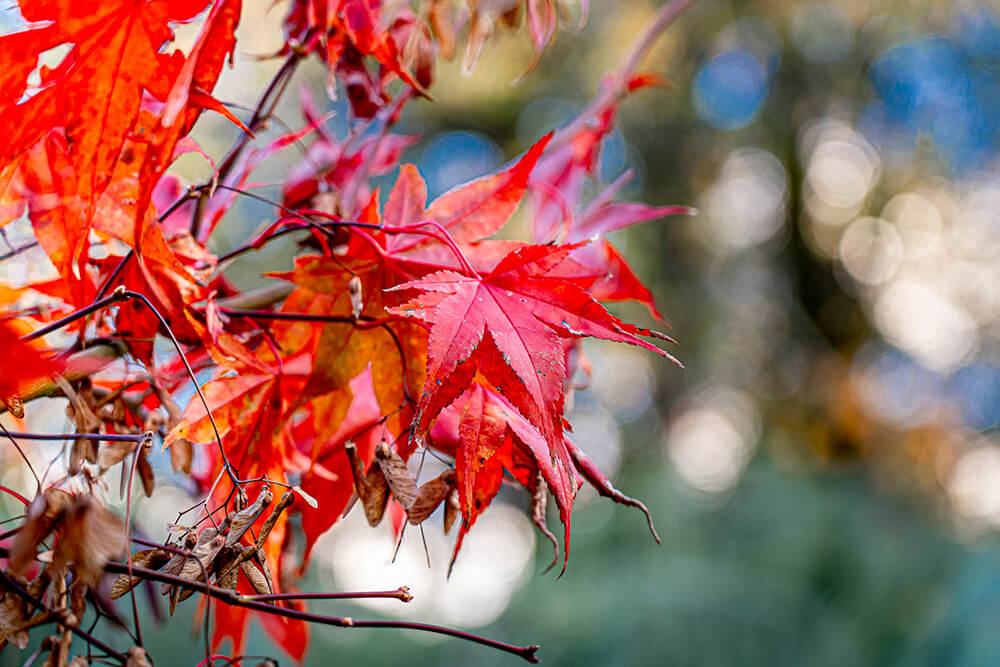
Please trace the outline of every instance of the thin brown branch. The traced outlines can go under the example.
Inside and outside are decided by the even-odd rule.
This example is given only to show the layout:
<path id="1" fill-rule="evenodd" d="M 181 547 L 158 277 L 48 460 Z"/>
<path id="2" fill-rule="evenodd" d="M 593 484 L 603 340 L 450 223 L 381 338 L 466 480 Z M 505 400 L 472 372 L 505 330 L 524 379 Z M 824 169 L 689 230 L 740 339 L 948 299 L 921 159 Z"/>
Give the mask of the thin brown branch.
<path id="1" fill-rule="evenodd" d="M 315 614 L 256 601 L 231 590 L 209 585 L 153 570 L 132 566 L 133 575 L 153 581 L 175 585 L 207 595 L 232 605 L 252 610 L 316 624 L 348 628 L 384 628 L 407 629 L 444 635 L 476 643 L 519 656 L 529 662 L 537 663 L 538 645 L 522 646 L 512 645 L 450 628 L 426 624 L 398 621 L 359 620 L 348 617 L 338 617 Z M 107 572 L 115 574 L 127 574 L 128 568 L 124 563 L 110 562 L 104 567 Z"/>
<path id="2" fill-rule="evenodd" d="M 402 602 L 410 602 L 413 598 L 408 587 L 402 586 L 394 590 L 387 591 L 340 592 L 336 593 L 292 593 L 261 595 L 251 595 L 243 596 L 247 599 L 262 602 L 284 600 L 316 600 L 339 599 L 396 599 Z"/>

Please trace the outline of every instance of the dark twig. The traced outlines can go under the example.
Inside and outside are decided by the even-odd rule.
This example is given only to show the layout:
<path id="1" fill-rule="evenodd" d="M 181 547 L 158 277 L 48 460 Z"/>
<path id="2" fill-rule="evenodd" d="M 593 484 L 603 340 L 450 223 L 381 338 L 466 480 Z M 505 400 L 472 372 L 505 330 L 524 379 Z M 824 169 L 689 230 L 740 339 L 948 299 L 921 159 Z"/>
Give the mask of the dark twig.
<path id="1" fill-rule="evenodd" d="M 3 581 L 4 587 L 10 590 L 44 614 L 53 614 L 53 620 L 58 620 L 63 617 L 59 614 L 55 613 L 50 608 L 24 588 L 4 571 L 0 568 L 0 577 Z M 127 657 L 107 645 L 86 631 L 74 626 L 65 626 L 74 634 L 102 651 L 122 664 L 127 664 Z M 3 549 L 5 557 L 8 550 Z"/>
<path id="2" fill-rule="evenodd" d="M 252 610 L 307 622 L 338 627 L 381 628 L 407 629 L 435 633 L 476 643 L 519 656 L 529 662 L 537 663 L 537 645 L 522 647 L 501 642 L 450 628 L 426 624 L 398 621 L 358 620 L 348 617 L 336 617 L 315 614 L 256 601 L 231 590 L 191 581 L 182 577 L 168 574 L 155 570 L 133 566 L 132 570 L 134 575 L 150 580 L 175 585 L 196 591 L 233 605 Z M 110 562 L 105 565 L 105 571 L 116 574 L 125 574 L 129 571 L 124 563 Z"/>

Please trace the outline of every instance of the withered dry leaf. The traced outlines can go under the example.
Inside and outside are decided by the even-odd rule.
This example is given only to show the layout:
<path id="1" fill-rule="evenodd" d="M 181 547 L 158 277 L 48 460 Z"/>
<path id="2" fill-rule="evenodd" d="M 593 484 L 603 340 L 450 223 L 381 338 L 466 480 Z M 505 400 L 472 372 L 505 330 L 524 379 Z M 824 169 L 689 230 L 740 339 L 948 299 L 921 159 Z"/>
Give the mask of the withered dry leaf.
<path id="1" fill-rule="evenodd" d="M 455 470 L 449 469 L 419 487 L 415 500 L 407 511 L 409 523 L 419 524 L 426 520 L 442 502 L 446 500 L 451 491 L 455 486 Z"/>
<path id="2" fill-rule="evenodd" d="M 252 563 L 248 561 L 244 561 L 240 566 L 244 574 L 257 594 L 266 595 L 273 593 L 268 581 L 264 574 Z"/>
<path id="3" fill-rule="evenodd" d="M 415 476 L 409 471 L 405 462 L 398 454 L 390 448 L 388 444 L 383 442 L 376 449 L 375 457 L 393 495 L 402 506 L 407 509 L 411 506 L 416 498 L 417 490 Z"/>
<path id="4" fill-rule="evenodd" d="M 345 447 L 345 451 L 349 459 L 356 492 L 363 505 L 368 522 L 372 526 L 378 525 L 383 517 L 388 499 L 389 487 L 380 465 L 375 462 L 371 465 L 366 476 L 363 470 L 363 464 L 353 443 L 348 442 Z"/>
<path id="5" fill-rule="evenodd" d="M 5 640 L 23 650 L 27 646 L 29 637 L 27 630 L 19 629 L 31 614 L 28 606 L 22 598 L 12 591 L 5 591 L 0 594 L 0 641 Z M 27 583 L 23 578 L 15 576 L 16 581 L 27 588 Z"/>
<path id="6" fill-rule="evenodd" d="M 55 549 L 53 568 L 57 570 L 70 565 L 78 579 L 88 586 L 95 585 L 103 573 L 103 569 L 107 561 L 122 554 L 126 547 L 125 527 L 118 515 L 101 505 L 92 496 L 82 495 L 75 498 L 65 514 L 65 523 L 62 534 Z"/>
<path id="7" fill-rule="evenodd" d="M 11 564 L 15 573 L 24 571 L 34 559 L 39 544 L 60 524 L 66 511 L 73 502 L 73 496 L 59 489 L 50 488 L 34 498 L 27 511 L 25 521 L 15 537 L 11 550 Z"/>
<path id="8" fill-rule="evenodd" d="M 134 553 L 131 557 L 131 562 L 133 566 L 151 569 L 158 569 L 165 565 L 171 558 L 171 553 L 162 549 L 149 549 Z M 138 576 L 132 577 L 130 582 L 127 574 L 121 574 L 116 579 L 112 586 L 110 594 L 110 599 L 118 599 L 134 588 L 142 579 Z"/>
<path id="9" fill-rule="evenodd" d="M 272 502 L 273 495 L 268 486 L 264 486 L 261 490 L 253 504 L 238 512 L 231 514 L 228 518 L 229 529 L 225 543 L 225 547 L 231 547 L 239 543 L 244 535 Z"/>

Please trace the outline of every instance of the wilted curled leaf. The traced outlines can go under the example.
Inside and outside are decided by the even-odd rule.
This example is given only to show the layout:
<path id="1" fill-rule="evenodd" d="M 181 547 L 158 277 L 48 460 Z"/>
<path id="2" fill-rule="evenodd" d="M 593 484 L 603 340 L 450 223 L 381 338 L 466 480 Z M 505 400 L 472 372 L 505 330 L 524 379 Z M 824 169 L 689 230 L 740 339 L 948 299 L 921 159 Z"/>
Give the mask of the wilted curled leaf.
<path id="1" fill-rule="evenodd" d="M 417 490 L 415 477 L 408 469 L 405 462 L 388 444 L 383 442 L 376 448 L 375 457 L 393 495 L 402 506 L 407 509 L 412 505 L 416 498 Z"/>
<path id="2" fill-rule="evenodd" d="M 345 451 L 349 459 L 356 492 L 364 507 L 367 520 L 372 527 L 379 524 L 384 514 L 388 498 L 388 485 L 380 465 L 373 462 L 366 476 L 363 469 L 363 464 L 353 443 L 349 442 L 345 445 Z"/>
<path id="3" fill-rule="evenodd" d="M 554 548 L 554 556 L 552 562 L 546 567 L 545 572 L 549 571 L 557 564 L 559 557 L 559 546 L 557 538 L 550 531 L 547 526 L 546 520 L 547 498 L 547 488 L 543 477 L 540 470 L 536 476 L 535 480 L 532 501 L 532 518 L 534 523 L 539 530 L 552 544 Z"/>
<path id="4" fill-rule="evenodd" d="M 640 501 L 626 495 L 615 488 L 607 477 L 581 448 L 567 436 L 565 440 L 567 448 L 575 466 L 586 480 L 595 488 L 600 495 L 607 497 L 618 503 L 636 508 L 643 512 L 646 518 L 649 529 L 656 542 L 660 544 L 661 540 L 656 530 L 648 508 Z"/>
<path id="5" fill-rule="evenodd" d="M 455 486 L 455 473 L 454 469 L 449 469 L 419 487 L 415 500 L 407 512 L 409 522 L 413 524 L 419 524 L 428 518 L 441 503 L 445 501 Z"/>
<path id="6" fill-rule="evenodd" d="M 59 489 L 51 488 L 34 498 L 27 511 L 25 521 L 15 537 L 11 550 L 11 564 L 15 573 L 24 571 L 34 559 L 38 546 L 62 521 L 64 513 L 73 501 L 73 496 Z"/>
<path id="7" fill-rule="evenodd" d="M 163 549 L 150 549 L 137 552 L 131 555 L 131 562 L 133 566 L 149 569 L 158 569 L 164 566 L 171 558 L 171 554 Z M 142 579 L 137 576 L 132 577 L 130 582 L 128 574 L 121 574 L 116 579 L 112 586 L 110 594 L 110 599 L 117 599 L 123 596 L 133 589 Z"/>

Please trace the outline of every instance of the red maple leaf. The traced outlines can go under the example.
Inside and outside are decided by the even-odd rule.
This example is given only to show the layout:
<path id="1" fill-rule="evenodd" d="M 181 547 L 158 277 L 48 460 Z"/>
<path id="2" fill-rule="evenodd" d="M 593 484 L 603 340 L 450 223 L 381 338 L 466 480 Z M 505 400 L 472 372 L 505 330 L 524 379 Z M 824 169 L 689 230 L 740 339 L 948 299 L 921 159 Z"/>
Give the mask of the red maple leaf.
<path id="1" fill-rule="evenodd" d="M 60 370 L 61 365 L 42 356 L 35 348 L 21 340 L 17 334 L 5 323 L 0 323 L 0 400 L 21 394 L 36 380 L 43 379 Z"/>
<path id="2" fill-rule="evenodd" d="M 454 550 L 452 564 L 460 549 L 464 536 L 497 494 L 504 479 L 503 471 L 507 470 L 517 481 L 534 494 L 537 490 L 539 474 L 554 497 L 564 529 L 564 563 L 568 560 L 570 524 L 573 501 L 579 484 L 570 452 L 562 442 L 552 449 L 534 426 L 527 421 L 503 396 L 478 384 L 474 385 L 443 412 L 435 424 L 431 437 L 435 448 L 454 455 L 459 502 L 464 521 Z M 554 541 L 544 524 L 544 516 L 535 518 L 539 528 Z"/>
<path id="3" fill-rule="evenodd" d="M 640 338 L 654 333 L 620 321 L 586 293 L 580 282 L 558 277 L 556 271 L 575 246 L 534 246 L 521 247 L 504 257 L 492 272 L 485 276 L 467 276 L 447 269 L 401 285 L 395 289 L 418 289 L 422 294 L 390 312 L 419 318 L 431 324 L 427 376 L 414 424 L 416 435 L 424 434 L 440 411 L 460 395 L 478 372 L 539 429 L 553 449 L 561 442 L 563 399 L 566 375 L 566 355 L 562 340 L 587 336 L 635 344 L 672 359 L 668 353 Z"/>
<path id="4" fill-rule="evenodd" d="M 440 196 L 425 209 L 427 194 L 426 183 L 413 165 L 404 165 L 385 205 L 384 224 L 388 227 L 403 227 L 424 221 L 436 221 L 471 258 L 474 266 L 480 270 L 491 268 L 499 258 L 496 249 L 510 250 L 508 242 L 491 246 L 478 243 L 499 231 L 515 212 L 523 199 L 531 173 L 552 137 L 551 133 L 542 137 L 512 166 L 495 174 L 488 175 L 459 186 Z M 455 254 L 447 245 L 424 235 L 402 233 L 389 236 L 385 243 L 386 251 L 396 258 L 421 262 L 425 264 L 452 267 L 456 266 Z"/>

